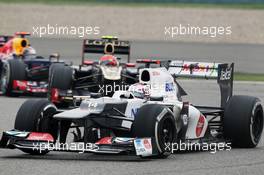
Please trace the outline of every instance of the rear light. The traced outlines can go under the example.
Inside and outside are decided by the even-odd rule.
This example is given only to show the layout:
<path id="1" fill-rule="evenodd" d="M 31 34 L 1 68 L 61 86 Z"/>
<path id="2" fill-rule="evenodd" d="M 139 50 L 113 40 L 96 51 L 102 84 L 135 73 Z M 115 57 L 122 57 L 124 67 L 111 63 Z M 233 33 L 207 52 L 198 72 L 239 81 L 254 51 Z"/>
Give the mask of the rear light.
<path id="1" fill-rule="evenodd" d="M 126 67 L 136 67 L 136 64 L 134 63 L 126 63 L 126 65 L 125 63 Z"/>
<path id="2" fill-rule="evenodd" d="M 82 63 L 85 65 L 93 65 L 94 63 L 95 62 L 90 60 L 86 60 Z"/>
<path id="3" fill-rule="evenodd" d="M 196 130 L 196 136 L 199 137 L 200 137 L 204 127 L 205 121 L 205 117 L 201 114 L 197 123 Z"/>
<path id="4" fill-rule="evenodd" d="M 51 91 L 51 102 L 56 103 L 60 102 L 59 101 L 59 90 L 56 88 L 52 88 Z"/>

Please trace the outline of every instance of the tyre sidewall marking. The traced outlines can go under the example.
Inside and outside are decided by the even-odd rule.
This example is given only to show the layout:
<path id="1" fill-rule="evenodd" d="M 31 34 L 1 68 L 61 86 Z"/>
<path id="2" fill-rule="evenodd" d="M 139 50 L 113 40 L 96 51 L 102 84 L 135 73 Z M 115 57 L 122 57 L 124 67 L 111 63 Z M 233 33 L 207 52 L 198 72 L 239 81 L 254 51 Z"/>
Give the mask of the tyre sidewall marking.
<path id="1" fill-rule="evenodd" d="M 254 105 L 251 112 L 250 121 L 250 133 L 251 141 L 252 141 L 254 145 L 258 144 L 259 139 L 256 143 L 255 136 L 253 134 L 253 122 L 252 122 L 254 115 L 255 117 L 256 108 L 260 105 L 262 104 L 258 101 L 254 104 Z M 261 134 L 260 137 L 261 139 Z"/>

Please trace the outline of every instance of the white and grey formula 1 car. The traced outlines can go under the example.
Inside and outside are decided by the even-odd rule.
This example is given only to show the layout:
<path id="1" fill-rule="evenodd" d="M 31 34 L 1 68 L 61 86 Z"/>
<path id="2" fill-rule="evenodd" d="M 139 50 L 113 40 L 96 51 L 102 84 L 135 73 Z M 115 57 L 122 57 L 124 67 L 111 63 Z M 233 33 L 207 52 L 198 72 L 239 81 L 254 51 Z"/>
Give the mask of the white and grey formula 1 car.
<path id="1" fill-rule="evenodd" d="M 163 67 L 159 68 L 145 68 L 139 71 L 139 83 L 135 84 L 127 91 L 116 91 L 112 97 L 88 98 L 82 101 L 80 107 L 62 111 L 58 110 L 53 104 L 46 100 L 29 100 L 24 103 L 17 113 L 14 130 L 4 132 L 0 144 L 2 148 L 17 148 L 25 152 L 33 154 L 44 154 L 50 151 L 56 151 L 87 152 L 108 154 L 131 154 L 143 157 L 151 156 L 164 158 L 171 154 L 171 149 L 170 145 L 181 142 L 188 143 L 230 142 L 233 147 L 238 147 L 251 148 L 256 147 L 260 140 L 263 128 L 263 109 L 258 98 L 247 96 L 232 96 L 233 64 L 200 63 L 194 64 L 190 62 L 177 62 L 173 61 L 168 65 L 168 69 Z M 184 93 L 171 74 L 179 76 L 216 78 L 221 89 L 222 103 L 221 107 L 194 106 L 179 99 L 179 94 Z M 75 130 L 72 143 L 81 143 L 89 147 L 64 147 L 63 144 L 69 143 L 67 135 L 70 129 Z M 57 142 L 61 146 L 51 146 L 51 144 L 58 145 Z"/>

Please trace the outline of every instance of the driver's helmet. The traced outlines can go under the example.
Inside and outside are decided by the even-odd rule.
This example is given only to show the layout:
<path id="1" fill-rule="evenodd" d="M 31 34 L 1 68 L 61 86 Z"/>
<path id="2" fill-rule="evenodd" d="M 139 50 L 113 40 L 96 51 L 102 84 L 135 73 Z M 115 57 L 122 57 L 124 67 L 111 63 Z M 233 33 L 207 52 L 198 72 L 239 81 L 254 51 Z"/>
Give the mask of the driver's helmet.
<path id="1" fill-rule="evenodd" d="M 105 55 L 101 57 L 99 61 L 99 64 L 105 66 L 118 66 L 119 65 L 118 61 L 116 57 L 112 55 Z"/>
<path id="2" fill-rule="evenodd" d="M 130 92 L 134 95 L 134 97 L 142 99 L 148 98 L 150 95 L 150 89 L 149 85 L 141 84 L 142 83 L 137 83 L 132 85 L 131 85 L 128 90 Z"/>
<path id="3" fill-rule="evenodd" d="M 37 55 L 36 54 L 36 50 L 32 47 L 28 47 L 24 49 L 23 56 L 25 57 L 29 57 Z"/>

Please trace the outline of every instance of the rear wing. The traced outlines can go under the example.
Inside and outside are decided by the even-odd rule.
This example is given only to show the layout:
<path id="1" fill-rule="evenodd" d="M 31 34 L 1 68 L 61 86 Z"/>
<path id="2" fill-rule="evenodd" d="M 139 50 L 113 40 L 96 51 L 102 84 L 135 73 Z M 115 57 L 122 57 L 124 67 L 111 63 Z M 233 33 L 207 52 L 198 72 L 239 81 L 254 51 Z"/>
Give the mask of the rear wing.
<path id="1" fill-rule="evenodd" d="M 12 36 L 1 35 L 0 38 L 0 47 L 1 47 L 11 39 L 14 37 Z"/>
<path id="2" fill-rule="evenodd" d="M 175 77 L 197 78 L 210 79 L 216 79 L 218 84 L 220 88 L 221 98 L 221 107 L 225 107 L 226 104 L 229 99 L 233 94 L 233 83 L 234 67 L 234 63 L 229 64 L 225 63 L 217 63 L 199 62 L 181 61 L 175 60 L 173 61 L 169 61 L 161 63 L 161 67 L 162 66 L 166 67 L 171 74 Z"/>
<path id="3" fill-rule="evenodd" d="M 145 64 L 146 69 L 147 68 L 151 68 L 149 67 L 153 64 L 156 64 L 161 65 L 161 61 L 159 60 L 145 59 L 138 59 L 137 58 L 136 63 Z"/>
<path id="4" fill-rule="evenodd" d="M 100 39 L 84 39 L 83 42 L 82 59 L 82 63 L 84 62 L 85 58 L 85 54 L 91 53 L 98 54 L 112 54 L 127 55 L 128 57 L 128 62 L 130 62 L 130 42 L 128 41 L 123 41 L 119 40 L 116 38 L 104 38 Z"/>

